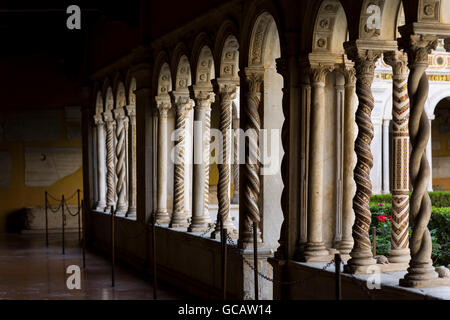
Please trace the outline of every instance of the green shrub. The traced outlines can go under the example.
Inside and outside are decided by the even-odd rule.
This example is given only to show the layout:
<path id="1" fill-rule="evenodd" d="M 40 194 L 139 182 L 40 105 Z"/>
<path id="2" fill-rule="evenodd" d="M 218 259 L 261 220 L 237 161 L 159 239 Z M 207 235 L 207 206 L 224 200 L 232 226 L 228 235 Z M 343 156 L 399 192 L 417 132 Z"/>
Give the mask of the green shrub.
<path id="1" fill-rule="evenodd" d="M 450 207 L 450 192 L 448 191 L 432 191 L 434 192 L 429 192 L 430 198 L 433 206 L 438 207 Z M 372 196 L 370 201 L 372 202 L 381 203 L 392 203 L 392 195 L 390 194 L 380 194 L 378 195 L 374 195 Z"/>

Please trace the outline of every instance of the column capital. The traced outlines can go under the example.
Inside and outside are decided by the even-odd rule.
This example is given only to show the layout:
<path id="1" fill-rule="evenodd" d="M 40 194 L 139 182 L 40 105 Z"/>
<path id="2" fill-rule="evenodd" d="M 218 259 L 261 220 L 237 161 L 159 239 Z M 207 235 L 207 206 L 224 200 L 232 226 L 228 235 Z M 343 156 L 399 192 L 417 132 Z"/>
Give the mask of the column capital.
<path id="1" fill-rule="evenodd" d="M 235 84 L 231 84 L 225 83 L 227 84 L 219 84 L 219 93 L 223 101 L 231 101 L 235 99 L 236 97 L 237 91 L 237 87 Z"/>
<path id="2" fill-rule="evenodd" d="M 334 67 L 331 65 L 318 63 L 310 66 L 309 71 L 311 85 L 315 85 L 322 84 L 324 85 L 326 77 L 327 74 L 333 71 Z"/>
<path id="3" fill-rule="evenodd" d="M 397 50 L 395 51 L 390 51 L 384 52 L 383 58 L 385 63 L 391 66 L 393 71 L 393 76 L 399 75 L 403 75 L 406 76 L 408 72 L 407 63 L 407 57 L 406 53 Z"/>
<path id="4" fill-rule="evenodd" d="M 110 124 L 114 122 L 114 118 L 112 112 L 109 110 L 108 110 L 103 113 L 103 115 L 104 121 L 108 124 Z"/>
<path id="5" fill-rule="evenodd" d="M 134 104 L 130 104 L 125 107 L 128 115 L 131 118 L 136 117 L 136 106 Z"/>
<path id="6" fill-rule="evenodd" d="M 249 93 L 254 94 L 260 93 L 261 91 L 261 85 L 264 79 L 264 69 L 260 68 L 246 68 L 245 71 L 245 80 L 247 84 L 249 89 Z"/>
<path id="7" fill-rule="evenodd" d="M 195 90 L 194 92 L 196 103 L 198 109 L 210 109 L 211 107 L 211 103 L 215 102 L 215 93 L 211 91 Z"/>
<path id="8" fill-rule="evenodd" d="M 356 76 L 357 80 L 362 81 L 366 85 L 370 87 L 374 77 L 374 73 L 375 65 L 376 61 L 381 57 L 382 50 L 377 48 L 366 48 L 356 42 L 345 42 L 344 45 L 345 52 L 348 58 L 355 63 Z"/>
<path id="9" fill-rule="evenodd" d="M 399 48 L 403 50 L 407 53 L 408 57 L 408 65 L 410 68 L 419 65 L 428 66 L 428 54 L 430 54 L 432 50 L 436 49 L 438 42 L 438 37 L 434 35 L 430 35 L 418 34 L 412 33 L 414 34 L 402 34 L 402 37 L 398 39 Z"/>
<path id="10" fill-rule="evenodd" d="M 157 104 L 157 108 L 159 112 L 160 117 L 167 117 L 168 110 L 171 108 L 171 104 L 170 97 L 167 93 L 166 95 L 160 95 L 155 97 L 156 102 Z"/>
<path id="11" fill-rule="evenodd" d="M 191 110 L 195 104 L 193 99 L 190 98 L 189 92 L 176 92 L 176 91 L 171 93 L 174 103 L 177 109 L 177 112 L 181 113 L 182 112 L 186 112 Z"/>
<path id="12" fill-rule="evenodd" d="M 113 110 L 113 111 L 115 119 L 119 121 L 124 120 L 125 116 L 125 109 L 122 107 L 120 107 Z"/>
<path id="13" fill-rule="evenodd" d="M 94 121 L 97 126 L 102 126 L 104 123 L 103 119 L 101 114 L 95 114 L 94 117 Z"/>

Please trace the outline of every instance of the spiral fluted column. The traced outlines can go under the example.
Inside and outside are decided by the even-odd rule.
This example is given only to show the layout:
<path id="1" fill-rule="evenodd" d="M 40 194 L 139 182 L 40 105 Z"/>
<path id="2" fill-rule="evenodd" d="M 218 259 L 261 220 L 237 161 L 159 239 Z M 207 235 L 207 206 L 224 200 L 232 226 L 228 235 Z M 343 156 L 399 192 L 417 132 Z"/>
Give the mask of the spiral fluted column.
<path id="1" fill-rule="evenodd" d="M 371 222 L 371 214 L 369 204 L 372 191 L 372 186 L 370 178 L 370 171 L 373 165 L 373 157 L 371 152 L 370 145 L 374 135 L 374 131 L 371 119 L 371 113 L 374 107 L 374 100 L 371 89 L 371 85 L 374 77 L 374 73 L 375 63 L 381 55 L 381 51 L 359 49 L 354 42 L 350 43 L 346 42 L 344 46 L 347 56 L 355 63 L 356 77 L 356 92 L 359 102 L 355 117 L 358 128 L 358 134 L 355 143 L 355 150 L 357 157 L 357 162 L 354 172 L 354 177 L 356 184 L 356 193 L 353 199 L 353 207 L 355 214 L 355 221 L 352 230 L 354 245 L 350 254 L 351 258 L 348 262 L 347 270 L 350 272 L 357 272 L 360 267 L 367 267 L 376 263 L 371 250 L 371 244 L 369 236 L 369 229 Z"/>
<path id="2" fill-rule="evenodd" d="M 211 105 L 214 101 L 215 95 L 212 91 L 195 91 L 195 97 L 196 107 L 194 107 L 194 118 L 196 129 L 194 129 L 194 154 L 193 177 L 193 206 L 191 223 L 188 229 L 189 232 L 205 232 L 208 228 L 208 223 L 210 223 L 210 218 L 208 209 L 209 199 L 209 175 L 210 153 L 210 121 Z"/>
<path id="3" fill-rule="evenodd" d="M 116 205 L 115 198 L 115 161 L 114 138 L 114 132 L 115 122 L 111 111 L 105 111 L 104 114 L 104 119 L 106 123 L 106 169 L 107 167 L 106 180 L 107 189 L 106 198 L 106 208 L 105 212 L 111 212 L 112 207 Z"/>
<path id="4" fill-rule="evenodd" d="M 100 114 L 96 114 L 94 117 L 95 124 L 97 128 L 97 168 L 98 180 L 97 184 L 98 190 L 98 197 L 96 205 L 96 210 L 101 211 L 105 210 L 106 204 L 106 175 L 105 160 L 105 131 L 103 118 Z"/>
<path id="5" fill-rule="evenodd" d="M 328 261 L 330 257 L 328 250 L 326 250 L 323 240 L 322 218 L 323 214 L 323 181 L 325 136 L 324 138 L 326 113 L 325 96 L 325 91 L 324 91 L 326 75 L 332 71 L 332 66 L 318 65 L 310 68 L 310 81 L 312 89 L 311 119 L 310 130 L 310 139 L 309 188 L 307 234 L 307 240 L 301 260 L 309 262 L 316 261 Z"/>
<path id="6" fill-rule="evenodd" d="M 233 196 L 231 202 L 233 204 L 239 204 L 239 135 L 240 123 L 239 118 L 237 115 L 232 119 L 233 139 L 233 180 L 234 185 Z"/>
<path id="7" fill-rule="evenodd" d="M 354 100 L 356 76 L 355 75 L 355 69 L 352 67 L 347 67 L 342 70 L 345 79 L 344 90 L 344 102 L 343 147 L 343 183 L 342 206 L 342 238 L 338 245 L 338 248 L 341 254 L 346 255 L 345 259 L 348 259 L 354 243 L 352 236 L 352 227 L 354 220 L 354 212 L 352 207 L 354 194 L 355 194 L 355 183 L 353 177 L 353 173 L 356 162 L 356 157 L 354 147 L 356 136 L 355 111 L 355 105 Z"/>
<path id="8" fill-rule="evenodd" d="M 240 209 L 239 247 L 243 248 L 251 248 L 253 244 L 253 222 L 259 224 L 261 219 L 259 207 L 260 187 L 260 152 L 259 145 L 260 123 L 259 108 L 261 100 L 261 87 L 264 77 L 264 73 L 258 70 L 254 70 L 247 69 L 245 73 L 245 78 L 248 90 L 246 94 L 245 104 L 241 110 L 244 114 L 245 124 L 244 130 L 248 138 L 245 142 L 245 166 L 243 171 L 244 181 L 242 193 L 243 197 Z M 261 235 L 258 230 L 257 241 L 261 242 Z"/>
<path id="9" fill-rule="evenodd" d="M 117 142 L 115 147 L 116 155 L 117 160 L 115 169 L 117 178 L 116 189 L 117 199 L 116 214 L 126 214 L 128 207 L 127 208 L 126 190 L 127 189 L 126 182 L 126 178 L 127 174 L 126 170 L 127 166 L 126 159 L 126 134 L 125 122 L 126 120 L 125 113 L 123 108 L 119 108 L 114 110 L 114 114 L 116 119 L 116 132 Z"/>
<path id="10" fill-rule="evenodd" d="M 221 82 L 219 85 L 220 105 L 220 123 L 219 127 L 222 134 L 222 158 L 218 165 L 219 174 L 218 191 L 218 203 L 219 201 L 217 221 L 223 221 L 223 227 L 230 233 L 236 235 L 237 231 L 232 222 L 230 216 L 230 171 L 231 166 L 230 162 L 231 158 L 231 110 L 233 101 L 236 97 L 236 85 Z M 215 229 L 211 237 L 220 238 L 220 224 L 218 222 Z"/>
<path id="11" fill-rule="evenodd" d="M 136 194 L 137 190 L 136 188 L 137 184 L 136 163 L 136 105 L 129 105 L 126 107 L 130 125 L 129 132 L 129 136 L 128 140 L 129 144 L 129 174 L 128 172 L 129 178 L 129 190 L 128 194 L 129 196 L 129 200 L 127 216 L 136 216 Z"/>
<path id="12" fill-rule="evenodd" d="M 389 261 L 393 263 L 408 263 L 410 259 L 410 251 L 408 247 L 409 241 L 409 233 L 408 229 L 409 223 L 409 132 L 408 128 L 410 112 L 409 107 L 408 87 L 407 82 L 408 74 L 406 54 L 396 51 L 384 52 L 384 59 L 385 63 L 391 66 L 393 71 L 393 96 L 392 117 L 393 121 L 392 130 L 392 200 L 391 248 L 389 251 Z"/>
<path id="13" fill-rule="evenodd" d="M 188 226 L 185 210 L 185 149 L 186 127 L 186 118 L 194 103 L 194 101 L 190 99 L 188 94 L 183 96 L 179 95 L 175 95 L 176 115 L 176 133 L 177 139 L 175 143 L 175 153 L 174 176 L 174 198 L 173 213 L 170 224 L 170 228 L 183 228 Z"/>
<path id="14" fill-rule="evenodd" d="M 165 96 L 156 96 L 157 107 L 159 112 L 158 133 L 158 168 L 157 177 L 158 175 L 157 184 L 157 203 L 158 205 L 156 215 L 156 222 L 159 224 L 167 224 L 171 221 L 167 209 L 167 189 L 168 167 L 168 158 L 167 133 L 168 112 L 171 107 L 170 97 L 166 94 Z"/>
<path id="15" fill-rule="evenodd" d="M 410 100 L 410 113 L 409 130 L 412 150 L 409 163 L 412 192 L 410 200 L 410 220 L 412 227 L 412 233 L 410 241 L 411 258 L 407 274 L 400 280 L 400 284 L 406 286 L 421 286 L 426 283 L 430 284 L 438 278 L 438 274 L 434 270 L 431 259 L 432 247 L 431 236 L 427 226 L 431 216 L 431 202 L 427 190 L 430 173 L 430 167 L 426 154 L 426 148 L 430 135 L 430 124 L 424 107 L 428 94 L 429 85 L 425 71 L 428 66 L 428 54 L 437 46 L 437 36 L 411 35 L 403 35 L 398 44 L 408 53 L 408 65 L 410 69 L 408 80 L 408 93 Z"/>

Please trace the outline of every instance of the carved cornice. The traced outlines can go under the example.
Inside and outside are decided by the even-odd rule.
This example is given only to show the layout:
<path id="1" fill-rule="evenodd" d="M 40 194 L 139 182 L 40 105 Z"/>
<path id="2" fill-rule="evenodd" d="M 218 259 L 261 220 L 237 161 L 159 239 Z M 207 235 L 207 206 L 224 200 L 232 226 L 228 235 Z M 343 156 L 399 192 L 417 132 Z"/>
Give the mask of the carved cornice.
<path id="1" fill-rule="evenodd" d="M 393 71 L 393 75 L 405 75 L 408 73 L 407 62 L 407 56 L 405 53 L 398 51 L 387 51 L 389 52 L 385 52 L 383 58 L 385 63 L 391 66 Z"/>
<path id="2" fill-rule="evenodd" d="M 407 34 L 398 39 L 399 48 L 403 49 L 408 55 L 408 65 L 410 68 L 417 65 L 424 65 L 428 66 L 428 54 L 430 54 L 432 50 L 436 49 L 438 42 L 438 37 L 434 35 L 411 34 Z"/>

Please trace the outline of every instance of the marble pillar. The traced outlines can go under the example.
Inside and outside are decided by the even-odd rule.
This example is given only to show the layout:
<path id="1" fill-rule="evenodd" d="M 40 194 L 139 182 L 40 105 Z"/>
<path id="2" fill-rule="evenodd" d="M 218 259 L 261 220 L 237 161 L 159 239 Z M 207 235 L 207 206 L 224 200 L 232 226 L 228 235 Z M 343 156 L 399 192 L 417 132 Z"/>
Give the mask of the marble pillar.
<path id="1" fill-rule="evenodd" d="M 355 192 L 355 184 L 353 176 L 353 171 L 356 164 L 356 155 L 354 150 L 354 146 L 357 130 L 355 123 L 355 101 L 354 97 L 355 93 L 355 82 L 356 80 L 354 68 L 350 67 L 343 70 L 345 81 L 344 117 L 343 133 L 344 137 L 343 148 L 343 184 L 342 207 L 342 237 L 337 247 L 342 255 L 345 255 L 345 259 L 349 259 L 349 253 L 353 247 L 352 228 L 354 217 L 354 212 L 352 206 L 352 202 Z"/>
<path id="2" fill-rule="evenodd" d="M 106 126 L 106 166 L 107 170 L 106 174 L 106 183 L 107 187 L 106 200 L 106 207 L 105 212 L 109 213 L 116 204 L 115 189 L 115 160 L 114 139 L 115 135 L 114 133 L 115 123 L 111 110 L 106 110 L 103 115 Z"/>
<path id="3" fill-rule="evenodd" d="M 325 136 L 324 138 L 326 110 L 325 101 L 325 91 L 324 91 L 326 75 L 334 69 L 330 66 L 326 66 L 320 65 L 318 66 L 312 66 L 310 70 L 310 79 L 312 91 L 310 131 L 310 151 L 309 174 L 309 189 L 307 227 L 307 241 L 301 259 L 306 262 L 327 261 L 330 259 L 329 253 L 326 249 L 323 240 L 322 218 L 323 214 L 323 188 L 324 154 Z"/>
<path id="4" fill-rule="evenodd" d="M 175 160 L 174 169 L 174 198 L 173 213 L 170 224 L 170 228 L 183 228 L 188 227 L 187 218 L 185 208 L 185 177 L 186 173 L 185 169 L 186 129 L 186 119 L 195 102 L 189 98 L 189 93 L 187 92 L 183 94 L 174 93 L 174 98 L 176 110 L 176 137 L 174 162 Z"/>
<path id="5" fill-rule="evenodd" d="M 217 221 L 215 229 L 211 236 L 214 238 L 220 238 L 220 225 L 219 221 L 223 222 L 223 227 L 231 234 L 237 236 L 237 231 L 230 217 L 230 187 L 231 165 L 231 150 L 232 142 L 231 129 L 232 107 L 233 100 L 236 98 L 236 86 L 235 81 L 218 79 L 220 100 L 220 123 L 219 127 L 222 134 L 222 156 L 219 160 L 218 168 L 219 170 L 218 195 L 218 200 L 219 204 L 218 209 Z"/>
<path id="6" fill-rule="evenodd" d="M 115 147 L 116 157 L 116 165 L 115 167 L 117 179 L 116 184 L 117 204 L 115 213 L 121 215 L 125 215 L 128 209 L 127 196 L 127 156 L 126 158 L 127 150 L 127 141 L 126 137 L 127 135 L 128 119 L 125 115 L 125 111 L 123 107 L 118 108 L 113 110 L 116 121 L 116 132 L 117 142 Z"/>
<path id="7" fill-rule="evenodd" d="M 171 221 L 167 210 L 167 199 L 168 177 L 168 143 L 167 145 L 168 137 L 167 127 L 168 123 L 168 112 L 171 107 L 170 97 L 168 94 L 155 97 L 159 114 L 158 129 L 158 148 L 157 171 L 157 203 L 156 222 L 159 224 L 167 224 Z"/>
<path id="8" fill-rule="evenodd" d="M 215 100 L 215 94 L 211 91 L 194 90 L 196 106 L 194 108 L 194 133 L 194 153 L 193 176 L 193 205 L 191 223 L 188 229 L 189 232 L 204 232 L 208 230 L 208 225 L 210 222 L 209 209 L 209 178 L 210 156 L 210 123 L 211 105 Z"/>
<path id="9" fill-rule="evenodd" d="M 128 141 L 129 149 L 128 165 L 129 171 L 128 170 L 129 182 L 129 193 L 128 191 L 129 198 L 128 203 L 129 201 L 127 216 L 132 217 L 136 216 L 137 181 L 136 166 L 136 107 L 133 103 L 133 105 L 128 105 L 126 108 L 129 119 L 130 126 L 129 131 L 129 137 Z"/>
<path id="10" fill-rule="evenodd" d="M 241 192 L 242 197 L 240 207 L 240 218 L 239 239 L 238 244 L 241 249 L 253 248 L 253 221 L 258 225 L 261 221 L 260 208 L 260 193 L 261 189 L 260 176 L 260 152 L 259 139 L 261 122 L 259 114 L 259 110 L 261 101 L 261 89 L 264 78 L 264 70 L 259 68 L 255 69 L 251 68 L 246 68 L 244 75 L 247 86 L 247 91 L 245 95 L 245 103 L 242 109 L 244 116 L 244 129 L 248 139 L 245 146 L 245 165 L 242 174 L 244 179 Z M 257 241 L 262 243 L 260 227 L 258 227 Z"/>
<path id="11" fill-rule="evenodd" d="M 105 166 L 106 162 L 105 153 L 105 131 L 103 118 L 100 114 L 96 114 L 94 117 L 95 124 L 97 129 L 97 164 L 98 184 L 97 188 L 98 192 L 98 197 L 95 209 L 99 211 L 103 211 L 106 206 L 106 170 Z"/>
<path id="12" fill-rule="evenodd" d="M 430 123 L 425 108 L 425 103 L 428 93 L 428 79 L 425 71 L 428 66 L 428 55 L 437 45 L 437 37 L 430 35 L 412 34 L 405 29 L 401 29 L 402 36 L 399 40 L 399 45 L 408 55 L 408 64 L 410 71 L 408 79 L 408 93 L 410 100 L 410 113 L 409 130 L 411 145 L 411 153 L 409 166 L 412 191 L 410 199 L 410 220 L 412 227 L 412 232 L 410 240 L 410 246 L 411 258 L 407 274 L 400 281 L 400 285 L 418 287 L 439 285 L 438 275 L 435 271 L 431 260 L 432 248 L 432 242 L 431 235 L 427 227 L 431 216 L 432 206 L 427 189 L 430 177 L 430 167 L 426 153 L 426 148 L 430 135 Z"/>
<path id="13" fill-rule="evenodd" d="M 386 194 L 390 193 L 390 178 L 389 153 L 390 155 L 389 149 L 390 151 L 389 144 L 389 135 L 390 119 L 383 119 L 383 138 L 382 159 L 383 163 L 382 170 L 383 174 L 382 189 L 382 194 Z"/>
<path id="14" fill-rule="evenodd" d="M 375 64 L 381 55 L 381 51 L 363 49 L 359 47 L 356 42 L 345 42 L 344 48 L 348 58 L 354 62 L 356 73 L 356 92 L 359 102 L 355 117 L 356 123 L 358 126 L 358 133 L 355 144 L 355 150 L 357 157 L 357 163 L 354 170 L 354 177 L 357 188 L 355 196 L 353 199 L 353 207 L 355 214 L 355 221 L 352 230 L 354 245 L 350 254 L 351 258 L 346 266 L 346 271 L 354 273 L 359 272 L 376 263 L 371 250 L 371 244 L 369 236 L 369 229 L 371 221 L 371 212 L 369 206 L 370 199 L 372 192 L 372 185 L 370 177 L 370 172 L 373 165 L 373 158 L 370 147 L 374 132 L 371 117 L 371 113 L 374 107 L 374 100 L 371 89 L 371 85 L 373 81 L 374 75 Z"/>
<path id="15" fill-rule="evenodd" d="M 409 241 L 409 148 L 409 133 L 408 128 L 410 112 L 407 85 L 408 72 L 407 65 L 407 58 L 406 54 L 396 51 L 390 51 L 384 53 L 384 61 L 393 68 L 393 96 L 392 117 L 393 121 L 392 132 L 392 212 L 391 239 L 391 247 L 388 258 L 390 263 L 404 263 L 406 268 L 410 258 L 410 251 L 408 247 Z"/>

